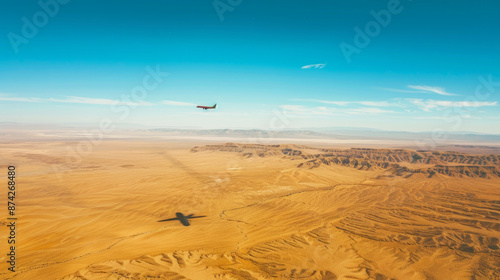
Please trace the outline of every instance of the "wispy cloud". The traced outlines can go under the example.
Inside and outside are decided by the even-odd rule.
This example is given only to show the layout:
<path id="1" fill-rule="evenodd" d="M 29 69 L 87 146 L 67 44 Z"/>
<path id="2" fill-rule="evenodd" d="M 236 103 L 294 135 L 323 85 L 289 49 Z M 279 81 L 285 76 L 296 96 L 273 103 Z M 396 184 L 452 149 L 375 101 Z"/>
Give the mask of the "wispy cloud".
<path id="1" fill-rule="evenodd" d="M 458 108 L 477 107 L 497 106 L 497 102 L 466 101 L 451 101 L 427 99 L 401 98 L 403 99 L 394 99 L 387 101 L 332 101 L 313 99 L 292 99 L 292 101 L 304 101 L 328 104 L 339 106 L 334 108 L 318 107 L 314 107 L 316 111 L 320 110 L 324 115 L 324 112 L 350 114 L 372 114 L 393 113 L 404 112 L 401 110 L 412 113 L 420 111 L 430 112 L 433 110 L 440 110 L 452 107 Z M 310 107 L 302 105 L 281 105 L 282 108 L 290 111 L 314 113 Z M 386 108 L 398 108 L 397 112 Z M 324 109 L 317 109 L 319 108 L 326 108 Z"/>
<path id="2" fill-rule="evenodd" d="M 335 115 L 337 109 L 333 108 L 321 107 L 310 107 L 299 105 L 279 105 L 280 108 L 284 109 L 287 113 L 288 114 L 303 117 L 310 117 L 315 116 L 313 117 L 330 116 Z"/>
<path id="3" fill-rule="evenodd" d="M 432 119 L 443 120 L 447 120 L 448 118 L 441 116 L 430 116 L 428 117 L 413 117 L 413 119 L 425 120 Z M 468 119 L 482 119 L 482 118 L 474 116 L 470 114 L 466 114 L 468 115 L 461 115 L 460 114 L 461 118 Z"/>
<path id="4" fill-rule="evenodd" d="M 139 106 L 169 105 L 176 106 L 195 106 L 195 104 L 186 102 L 164 100 L 157 103 L 153 103 L 145 101 L 139 101 L 135 102 L 131 101 L 125 101 L 109 99 L 95 98 L 83 97 L 71 96 L 67 96 L 63 99 L 51 98 L 44 98 L 22 97 L 12 97 L 1 93 L 0 97 L 0 101 L 22 102 L 45 103 L 49 103 L 53 102 L 60 103 L 75 103 L 79 104 L 102 105 L 116 105 Z"/>
<path id="5" fill-rule="evenodd" d="M 176 106 L 196 106 L 196 104 L 187 102 L 172 101 L 168 100 L 162 100 L 160 103 L 160 104 Z"/>
<path id="6" fill-rule="evenodd" d="M 0 96 L 0 101 L 23 102 L 46 103 L 54 102 L 61 103 L 76 103 L 81 104 L 104 105 L 118 105 L 141 106 L 151 106 L 154 104 L 147 102 L 143 101 L 135 102 L 127 102 L 109 99 L 92 98 L 82 97 L 68 96 L 64 99 L 46 98 L 21 97 L 8 97 L 4 96 Z"/>
<path id="7" fill-rule="evenodd" d="M 16 97 L 6 97 L 0 96 L 0 101 L 4 101 L 21 102 L 32 102 L 39 103 L 44 102 L 44 99 L 38 98 L 34 98 Z"/>
<path id="8" fill-rule="evenodd" d="M 380 108 L 367 107 L 355 108 L 334 108 L 321 106 L 319 107 L 309 107 L 301 105 L 280 105 L 279 107 L 287 111 L 300 115 L 344 115 L 348 114 L 352 115 L 377 114 L 397 113 L 396 111 L 380 109 Z"/>
<path id="9" fill-rule="evenodd" d="M 326 100 L 310 99 L 292 99 L 292 101 L 298 101 L 315 102 L 327 104 L 331 104 L 340 106 L 344 106 L 348 105 L 355 104 L 373 107 L 397 107 L 400 105 L 397 103 L 386 101 L 330 101 Z"/>
<path id="10" fill-rule="evenodd" d="M 55 99 L 53 98 L 45 99 L 46 102 L 50 102 L 71 103 L 85 104 L 98 105 L 117 105 L 138 106 L 150 106 L 155 105 L 152 103 L 143 101 L 135 102 L 129 102 L 110 99 L 92 98 L 83 97 L 67 96 L 67 98 L 65 99 Z"/>
<path id="11" fill-rule="evenodd" d="M 327 65 L 325 64 L 313 64 L 309 65 L 306 65 L 301 67 L 301 69 L 309 69 L 316 68 L 320 69 L 325 67 Z"/>
<path id="12" fill-rule="evenodd" d="M 331 104 L 341 106 L 345 106 L 352 102 L 344 101 L 330 101 L 314 99 L 292 99 L 292 101 L 309 102 L 323 103 L 327 104 Z"/>
<path id="13" fill-rule="evenodd" d="M 390 88 L 376 87 L 376 89 L 379 89 L 392 92 L 405 93 L 426 93 L 427 91 L 418 90 L 414 90 L 400 89 Z"/>
<path id="14" fill-rule="evenodd" d="M 458 95 L 452 93 L 446 92 L 444 88 L 438 87 L 425 86 L 417 85 L 408 85 L 408 87 L 413 89 L 420 90 L 428 92 L 432 92 L 441 95 L 449 96 Z"/>
<path id="15" fill-rule="evenodd" d="M 417 119 L 421 120 L 426 119 L 431 119 L 444 120 L 445 118 L 441 116 L 431 116 L 427 117 L 413 117 L 413 119 Z"/>
<path id="16" fill-rule="evenodd" d="M 219 112 L 213 111 L 215 112 L 206 113 L 208 112 L 192 112 L 188 114 L 193 115 L 201 115 L 209 117 L 216 116 L 247 116 L 251 115 L 248 113 L 244 113 L 226 112 Z M 256 114 L 252 114 L 253 117 Z"/>
<path id="17" fill-rule="evenodd" d="M 423 110 L 428 112 L 434 109 L 446 108 L 453 107 L 477 107 L 494 106 L 498 106 L 496 101 L 492 102 L 480 101 L 444 101 L 428 99 L 429 100 L 417 99 L 407 99 L 407 101 Z"/>
<path id="18" fill-rule="evenodd" d="M 444 88 L 438 87 L 434 87 L 422 85 L 408 85 L 407 87 L 411 89 L 406 89 L 387 88 L 379 87 L 375 88 L 377 89 L 386 90 L 386 91 L 402 93 L 435 93 L 440 95 L 449 96 L 455 96 L 459 94 L 456 94 L 447 92 Z"/>
<path id="19" fill-rule="evenodd" d="M 299 105 L 279 105 L 280 108 L 290 111 L 295 111 L 297 112 L 306 111 L 309 109 L 305 106 Z"/>
<path id="20" fill-rule="evenodd" d="M 388 113 L 392 114 L 393 113 L 397 113 L 397 112 L 390 110 L 386 110 L 378 108 L 358 108 L 354 109 L 350 109 L 346 110 L 346 113 L 349 114 L 384 114 Z"/>

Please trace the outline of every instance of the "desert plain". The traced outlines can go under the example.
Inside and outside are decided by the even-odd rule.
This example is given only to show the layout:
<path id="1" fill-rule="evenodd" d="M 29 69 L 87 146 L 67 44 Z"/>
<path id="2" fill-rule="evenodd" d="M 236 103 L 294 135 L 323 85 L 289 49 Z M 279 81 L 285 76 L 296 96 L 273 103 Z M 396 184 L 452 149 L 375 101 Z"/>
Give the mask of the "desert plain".
<path id="1" fill-rule="evenodd" d="M 7 207 L 0 212 L 2 225 L 0 279 L 279 279 L 500 279 L 500 155 L 444 151 L 425 151 L 412 149 L 324 147 L 293 144 L 196 143 L 187 141 L 154 141 L 115 140 L 103 142 L 77 157 L 68 153 L 68 147 L 75 150 L 78 143 L 71 141 L 0 142 L 1 185 L 7 186 L 7 166 L 16 165 L 17 260 L 15 273 L 7 270 Z M 177 221 L 157 221 L 175 217 L 175 212 L 205 216 L 190 220 L 191 226 L 184 226 Z M 7 200 L 6 186 L 1 198 Z"/>

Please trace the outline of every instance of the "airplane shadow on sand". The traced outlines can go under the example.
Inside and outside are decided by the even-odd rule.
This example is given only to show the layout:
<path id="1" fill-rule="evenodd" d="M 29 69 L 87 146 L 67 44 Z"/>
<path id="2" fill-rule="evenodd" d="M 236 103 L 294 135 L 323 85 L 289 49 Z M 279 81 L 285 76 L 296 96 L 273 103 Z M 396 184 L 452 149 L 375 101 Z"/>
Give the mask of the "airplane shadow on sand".
<path id="1" fill-rule="evenodd" d="M 206 217 L 207 216 L 194 216 L 194 214 L 191 214 L 187 216 L 184 216 L 182 213 L 178 212 L 176 214 L 176 218 L 165 219 L 163 220 L 157 221 L 160 222 L 168 221 L 179 220 L 184 226 L 188 226 L 190 225 L 189 220 L 190 219 Z"/>

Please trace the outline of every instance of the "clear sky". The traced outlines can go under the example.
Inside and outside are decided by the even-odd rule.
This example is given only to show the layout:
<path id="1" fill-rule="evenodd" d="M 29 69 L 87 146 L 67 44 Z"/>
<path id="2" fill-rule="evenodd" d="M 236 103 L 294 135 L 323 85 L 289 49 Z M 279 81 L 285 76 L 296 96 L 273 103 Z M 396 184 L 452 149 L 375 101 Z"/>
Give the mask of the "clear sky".
<path id="1" fill-rule="evenodd" d="M 500 133 L 500 0 L 469 1 L 391 0 L 342 1 L 184 0 L 105 1 L 83 0 L 61 0 L 21 1 L 3 0 L 0 15 L 0 122 L 37 123 L 98 123 L 104 119 L 117 123 L 131 123 L 169 127 L 285 129 L 307 127 L 365 127 L 389 130 L 422 131 L 443 130 Z M 218 104 L 216 110 L 202 111 L 194 106 Z"/>

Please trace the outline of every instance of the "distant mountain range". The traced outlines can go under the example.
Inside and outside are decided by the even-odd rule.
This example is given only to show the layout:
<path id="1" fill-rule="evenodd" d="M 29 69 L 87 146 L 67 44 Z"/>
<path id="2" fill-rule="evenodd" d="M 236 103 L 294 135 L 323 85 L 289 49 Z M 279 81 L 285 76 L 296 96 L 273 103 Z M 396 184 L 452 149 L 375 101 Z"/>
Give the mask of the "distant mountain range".
<path id="1" fill-rule="evenodd" d="M 281 137 L 288 138 L 286 137 L 301 138 L 329 138 L 332 136 L 327 134 L 323 133 L 316 132 L 308 130 L 294 130 L 274 131 L 254 129 L 179 129 L 160 128 L 156 129 L 150 129 L 147 131 L 173 135 L 200 136 L 220 136 L 243 137 L 268 137 L 271 135 L 274 137 Z"/>
<path id="2" fill-rule="evenodd" d="M 125 131 L 132 136 L 139 135 L 146 137 L 150 135 L 183 136 L 219 136 L 240 138 L 247 137 L 257 138 L 262 137 L 285 138 L 314 139 L 331 139 L 348 140 L 352 139 L 361 140 L 428 140 L 430 139 L 463 141 L 475 143 L 482 142 L 487 142 L 491 143 L 500 142 L 500 135 L 464 131 L 448 132 L 444 132 L 436 137 L 436 133 L 428 132 L 387 131 L 378 129 L 349 127 L 331 127 L 309 128 L 293 128 L 282 130 L 246 129 L 242 128 L 232 129 L 213 129 L 191 128 L 157 128 L 145 125 L 135 124 L 120 123 L 114 125 L 116 134 Z M 78 132 L 82 130 L 90 130 L 98 128 L 98 124 L 84 124 L 80 123 L 60 124 L 36 124 L 22 123 L 0 122 L 0 135 L 10 134 L 14 132 L 22 132 L 25 134 L 32 132 L 60 132 L 67 135 Z"/>
<path id="3" fill-rule="evenodd" d="M 148 131 L 158 133 L 164 133 L 169 135 L 210 136 L 254 137 L 261 137 L 271 135 L 274 137 L 293 138 L 307 138 L 348 139 L 399 140 L 407 140 L 430 139 L 436 138 L 435 133 L 431 132 L 415 132 L 393 131 L 388 131 L 364 128 L 314 128 L 302 129 L 280 130 L 275 131 L 254 129 L 184 129 L 162 128 L 148 129 Z M 500 141 L 500 135 L 488 134 L 482 134 L 471 132 L 444 132 L 436 137 L 440 139 L 447 139 L 477 142 L 493 142 Z"/>

